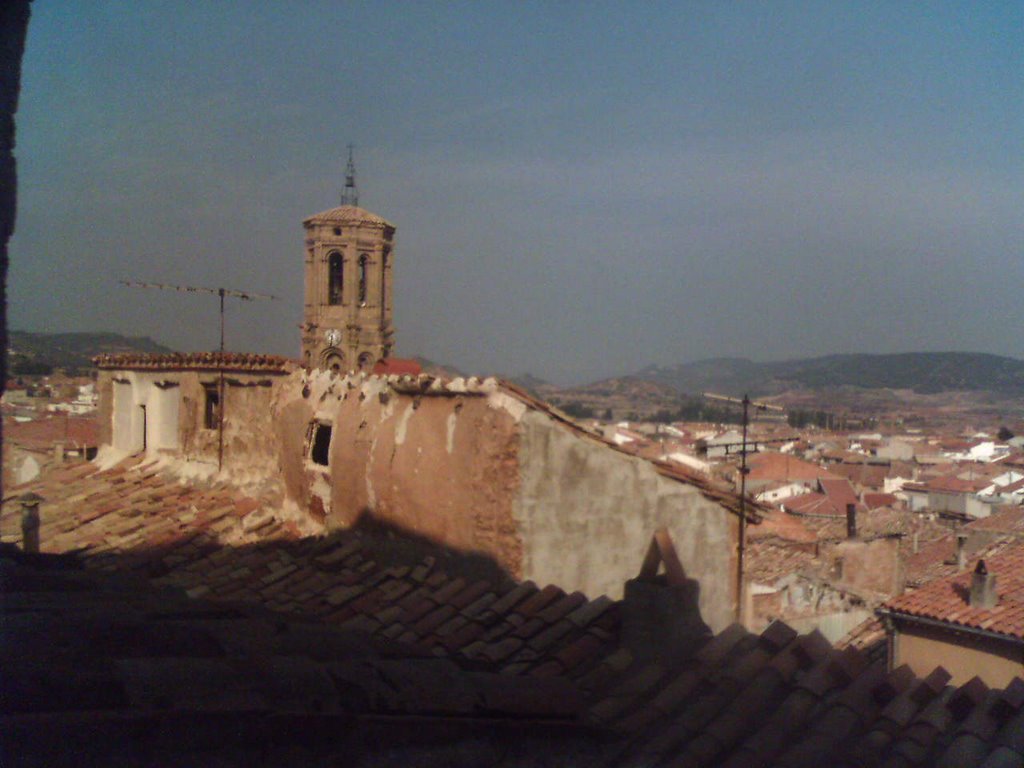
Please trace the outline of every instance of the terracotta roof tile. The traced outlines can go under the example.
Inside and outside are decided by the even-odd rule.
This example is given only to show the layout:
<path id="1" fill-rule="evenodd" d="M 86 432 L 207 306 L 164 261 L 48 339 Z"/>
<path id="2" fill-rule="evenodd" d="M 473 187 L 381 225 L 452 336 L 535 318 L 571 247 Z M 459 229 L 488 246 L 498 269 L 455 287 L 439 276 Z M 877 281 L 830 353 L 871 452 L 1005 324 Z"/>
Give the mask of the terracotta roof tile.
<path id="1" fill-rule="evenodd" d="M 153 354 L 131 353 L 102 354 L 93 358 L 93 363 L 102 370 L 191 370 L 245 372 L 276 374 L 285 374 L 297 367 L 298 362 L 279 356 L 262 354 L 223 352 L 196 352 L 188 353 Z"/>
<path id="2" fill-rule="evenodd" d="M 977 560 L 972 560 L 968 570 L 953 576 L 934 580 L 911 592 L 885 603 L 884 610 L 894 615 L 924 618 L 948 622 L 953 625 L 981 629 L 1024 641 L 1024 544 L 1006 544 L 1001 553 L 984 558 L 989 573 L 995 575 L 997 580 L 998 604 L 990 610 L 970 606 L 968 599 L 973 569 Z"/>
<path id="3" fill-rule="evenodd" d="M 611 730 L 601 743 L 602 765 L 808 765 L 854 752 L 879 765 L 904 754 L 935 763 L 949 744 L 958 744 L 949 759 L 959 755 L 969 734 L 988 747 L 1014 743 L 1022 699 L 1016 687 L 1002 697 L 976 696 L 972 689 L 944 690 L 945 679 L 924 688 L 905 669 L 888 673 L 855 648 L 833 651 L 819 634 L 802 637 L 778 622 L 759 636 L 733 626 L 694 649 L 653 663 L 618 645 L 622 607 L 605 597 L 592 601 L 552 586 L 513 583 L 504 576 L 462 570 L 455 558 L 389 549 L 388 538 L 355 529 L 307 539 L 281 530 L 271 542 L 255 538 L 227 544 L 225 538 L 237 534 L 238 494 L 215 486 L 190 502 L 200 513 L 186 524 L 174 481 L 129 465 L 115 474 L 63 481 L 48 490 L 58 498 L 96 494 L 104 500 L 114 478 L 122 479 L 113 495 L 135 510 L 137 499 L 164 488 L 153 514 L 129 514 L 116 505 L 84 526 L 67 517 L 44 514 L 43 546 L 73 545 L 94 534 L 126 537 L 132 544 L 101 544 L 85 554 L 86 567 L 117 567 L 198 592 L 203 590 L 238 601 L 225 610 L 245 612 L 267 604 L 350 631 L 357 630 L 371 643 L 412 643 L 401 657 L 473 664 L 476 669 L 502 672 L 524 686 L 571 679 L 588 700 L 585 722 Z M 277 669 L 306 695 L 347 680 L 398 711 L 420 711 L 428 704 L 449 712 L 465 712 L 459 702 L 487 702 L 490 692 L 465 697 L 453 666 L 441 677 L 377 665 L 371 675 L 351 665 L 330 671 L 285 661 Z M 262 688 L 246 688 L 238 666 L 223 666 L 214 653 L 207 687 L 224 682 L 208 699 L 211 705 L 233 701 L 247 707 L 267 694 Z M 170 632 L 124 639 L 141 649 L 216 649 L 201 632 L 194 637 Z M 240 643 L 281 643 L 279 631 L 249 629 L 226 645 L 219 635 L 209 636 L 228 653 Z M 564 690 L 542 703 L 530 698 L 522 713 L 568 712 Z M 210 513 L 225 509 L 234 527 L 215 532 Z M 492 695 L 507 713 L 515 696 L 513 687 Z M 157 693 L 174 677 L 147 667 Z M 15 529 L 16 509 L 3 508 L 4 538 Z M 131 688 L 140 701 L 146 687 Z"/>

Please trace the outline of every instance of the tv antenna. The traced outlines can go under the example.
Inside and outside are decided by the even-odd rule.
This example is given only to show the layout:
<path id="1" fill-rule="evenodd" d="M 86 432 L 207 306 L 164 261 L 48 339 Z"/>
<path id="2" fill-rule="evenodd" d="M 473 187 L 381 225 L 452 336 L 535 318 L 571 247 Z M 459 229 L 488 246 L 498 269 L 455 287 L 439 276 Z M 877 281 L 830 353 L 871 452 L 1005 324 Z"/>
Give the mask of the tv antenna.
<path id="1" fill-rule="evenodd" d="M 740 475 L 740 508 L 739 537 L 737 552 L 737 620 L 742 624 L 743 614 L 743 601 L 744 563 L 746 523 L 746 477 L 749 472 L 747 464 L 749 414 L 751 406 L 761 411 L 773 410 L 784 411 L 782 407 L 767 403 L 752 401 L 745 393 L 742 399 L 728 396 L 705 392 L 703 396 L 709 399 L 742 405 L 742 438 L 740 454 L 741 458 Z"/>
<path id="2" fill-rule="evenodd" d="M 345 185 L 342 191 L 340 201 L 342 206 L 349 206 L 358 207 L 358 193 L 355 180 L 356 174 L 353 157 L 354 145 L 350 143 L 348 146 L 348 161 L 346 166 L 345 179 Z"/>
<path id="3" fill-rule="evenodd" d="M 125 287 L 164 290 L 172 290 L 181 292 L 213 294 L 219 296 L 220 322 L 220 338 L 219 351 L 221 355 L 218 365 L 217 419 L 218 423 L 218 472 L 222 469 L 223 464 L 225 395 L 224 364 L 223 354 L 225 350 L 225 297 L 229 296 L 244 301 L 263 300 L 277 300 L 276 296 L 245 291 L 241 291 L 219 287 L 191 286 L 121 280 L 118 282 Z"/>
<path id="4" fill-rule="evenodd" d="M 219 296 L 220 304 L 220 341 L 219 352 L 225 352 L 225 297 L 237 298 L 243 301 L 265 300 L 276 300 L 280 297 L 272 295 L 241 291 L 219 287 L 191 286 L 121 280 L 118 282 L 126 287 L 165 290 L 172 290 L 182 292 L 215 294 Z"/>

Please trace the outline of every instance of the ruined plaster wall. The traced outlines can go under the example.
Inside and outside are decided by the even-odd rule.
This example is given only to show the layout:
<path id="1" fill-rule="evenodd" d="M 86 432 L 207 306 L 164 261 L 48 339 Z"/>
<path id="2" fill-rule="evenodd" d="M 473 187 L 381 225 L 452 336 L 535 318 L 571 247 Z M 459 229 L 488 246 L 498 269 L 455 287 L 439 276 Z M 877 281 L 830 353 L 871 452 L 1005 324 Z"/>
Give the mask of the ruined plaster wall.
<path id="1" fill-rule="evenodd" d="M 899 550 L 899 538 L 892 537 L 869 540 L 847 540 L 837 544 L 833 553 L 837 566 L 841 563 L 841 571 L 838 575 L 838 582 L 855 590 L 864 590 L 888 596 L 901 594 L 904 582 L 904 572 Z"/>
<path id="2" fill-rule="evenodd" d="M 218 430 L 204 427 L 206 386 L 217 387 L 218 373 L 210 371 L 157 371 L 102 370 L 98 382 L 99 400 L 99 443 L 127 452 L 141 450 L 144 417 L 147 455 L 179 457 L 187 461 L 215 465 L 218 459 L 219 443 Z M 230 372 L 225 374 L 224 467 L 241 479 L 273 478 L 277 474 L 281 451 L 270 414 L 276 386 L 284 380 L 282 376 Z"/>
<path id="3" fill-rule="evenodd" d="M 276 409 L 277 434 L 284 450 L 283 467 L 288 495 L 315 517 L 323 515 L 327 525 L 348 526 L 366 514 L 456 548 L 488 554 L 513 575 L 520 574 L 521 544 L 512 515 L 512 505 L 518 483 L 516 421 L 484 394 L 411 395 L 395 392 L 383 378 L 337 377 L 325 371 L 309 374 L 306 398 L 298 381 L 284 390 Z M 310 460 L 308 448 L 309 429 L 313 420 L 332 425 L 328 468 L 318 467 Z"/>
<path id="4" fill-rule="evenodd" d="M 280 464 L 280 449 L 275 440 L 275 429 L 270 415 L 274 394 L 274 389 L 284 381 L 284 377 L 259 375 L 251 376 L 230 374 L 226 376 L 225 393 L 224 448 L 224 464 L 236 473 L 247 473 L 254 478 L 277 476 Z M 216 430 L 206 430 L 212 433 L 216 440 Z"/>
<path id="5" fill-rule="evenodd" d="M 663 526 L 669 529 L 687 575 L 700 583 L 699 603 L 704 621 L 717 633 L 735 619 L 735 546 L 739 520 L 727 510 L 702 496 L 694 487 L 661 476 L 649 462 L 616 451 L 599 442 L 580 437 L 541 412 L 525 411 L 520 421 L 521 445 L 519 456 L 522 482 L 515 504 L 515 516 L 524 542 L 522 576 L 540 583 L 555 583 L 566 589 L 577 589 L 593 597 L 603 594 L 621 598 L 625 581 L 637 575 L 654 531 Z"/>
<path id="6" fill-rule="evenodd" d="M 100 370 L 96 382 L 96 390 L 98 398 L 96 415 L 97 425 L 97 439 L 99 445 L 111 445 L 113 437 L 112 431 L 113 423 L 113 378 L 110 371 Z"/>

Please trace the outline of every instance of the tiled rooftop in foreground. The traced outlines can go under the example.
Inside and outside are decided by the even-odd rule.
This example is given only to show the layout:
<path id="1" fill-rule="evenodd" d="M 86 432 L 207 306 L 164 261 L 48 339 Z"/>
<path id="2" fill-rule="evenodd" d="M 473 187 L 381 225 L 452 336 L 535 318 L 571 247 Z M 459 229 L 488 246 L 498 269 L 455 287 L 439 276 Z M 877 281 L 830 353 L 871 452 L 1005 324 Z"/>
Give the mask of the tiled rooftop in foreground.
<path id="1" fill-rule="evenodd" d="M 143 465 L 123 465 L 101 473 L 89 465 L 63 470 L 25 488 L 44 496 L 42 550 L 59 552 L 86 547 L 73 556 L 25 556 L 5 548 L 0 566 L 3 581 L 5 697 L 0 722 L 6 740 L 17 739 L 22 765 L 68 764 L 63 748 L 75 749 L 77 764 L 283 765 L 312 764 L 392 765 L 817 766 L 824 764 L 906 766 L 1024 766 L 1024 681 L 991 691 L 977 679 L 955 688 L 941 669 L 921 678 L 905 667 L 893 669 L 855 648 L 835 649 L 817 633 L 802 636 L 778 622 L 757 636 L 735 625 L 711 638 L 696 632 L 684 643 L 634 644 L 634 622 L 649 622 L 658 600 L 674 597 L 673 587 L 659 580 L 643 582 L 650 603 L 618 602 L 510 580 L 491 562 L 367 522 L 349 530 L 310 537 L 276 508 L 273 498 L 255 498 L 223 486 L 195 487 Z M 18 503 L 9 496 L 0 524 L 5 542 L 17 538 Z"/>

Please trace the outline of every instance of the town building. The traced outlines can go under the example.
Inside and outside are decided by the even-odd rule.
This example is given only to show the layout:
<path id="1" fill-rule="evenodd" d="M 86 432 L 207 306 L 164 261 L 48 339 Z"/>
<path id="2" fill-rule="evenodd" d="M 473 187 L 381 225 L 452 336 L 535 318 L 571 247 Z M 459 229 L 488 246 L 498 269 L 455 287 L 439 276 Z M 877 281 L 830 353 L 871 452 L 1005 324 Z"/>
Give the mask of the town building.
<path id="1" fill-rule="evenodd" d="M 314 215 L 305 220 L 304 301 L 301 345 L 302 363 L 308 367 L 347 372 L 358 370 L 370 372 L 377 362 L 389 357 L 393 348 L 393 307 L 392 274 L 395 227 L 382 217 L 359 207 L 355 187 L 354 169 L 350 153 L 346 185 L 340 206 Z"/>
<path id="2" fill-rule="evenodd" d="M 976 560 L 973 567 L 954 576 L 934 580 L 913 591 L 889 601 L 879 609 L 888 635 L 890 668 L 906 664 L 917 673 L 940 665 L 950 673 L 955 684 L 964 683 L 977 676 L 989 686 L 1005 686 L 1024 673 L 1024 546 L 1018 543 L 989 558 Z"/>

